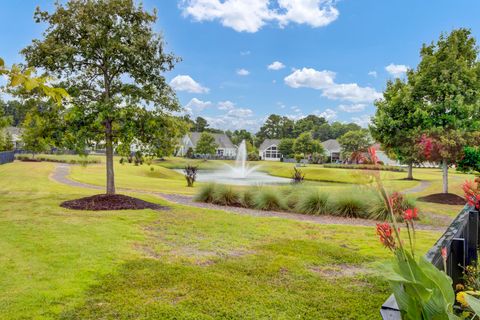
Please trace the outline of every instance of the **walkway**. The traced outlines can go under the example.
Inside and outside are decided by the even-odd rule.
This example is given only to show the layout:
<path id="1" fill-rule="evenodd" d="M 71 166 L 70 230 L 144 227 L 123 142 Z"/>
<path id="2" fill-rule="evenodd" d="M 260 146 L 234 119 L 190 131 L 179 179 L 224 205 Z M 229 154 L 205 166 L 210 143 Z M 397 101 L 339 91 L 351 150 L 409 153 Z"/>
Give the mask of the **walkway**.
<path id="1" fill-rule="evenodd" d="M 129 192 L 152 195 L 159 197 L 167 201 L 177 204 L 200 208 L 220 210 L 231 213 L 261 217 L 278 217 L 292 220 L 310 222 L 327 225 L 329 224 L 342 225 L 369 226 L 375 226 L 377 222 L 372 220 L 353 218 L 347 218 L 331 216 L 316 216 L 299 214 L 284 212 L 266 211 L 237 207 L 230 207 L 194 201 L 192 196 L 173 194 L 168 194 L 141 190 L 120 188 L 118 191 L 123 192 Z M 104 187 L 78 182 L 70 179 L 68 176 L 70 172 L 70 165 L 66 164 L 61 164 L 56 166 L 54 171 L 50 176 L 51 179 L 59 183 L 74 187 L 78 187 L 104 191 Z M 417 229 L 423 230 L 444 231 L 444 228 L 440 227 L 418 224 Z"/>

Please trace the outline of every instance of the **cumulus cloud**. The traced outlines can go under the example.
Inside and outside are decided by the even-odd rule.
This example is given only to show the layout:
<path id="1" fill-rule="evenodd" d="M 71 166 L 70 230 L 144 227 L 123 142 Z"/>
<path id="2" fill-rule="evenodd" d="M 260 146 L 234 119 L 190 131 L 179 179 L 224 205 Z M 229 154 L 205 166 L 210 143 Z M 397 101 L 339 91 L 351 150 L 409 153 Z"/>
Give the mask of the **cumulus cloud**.
<path id="1" fill-rule="evenodd" d="M 277 22 L 280 27 L 284 27 L 290 23 L 305 24 L 315 27 L 320 27 L 325 26 L 336 20 L 339 15 L 338 9 L 336 9 L 332 0 L 222 0 L 182 0 L 180 5 L 184 16 L 188 16 L 192 18 L 196 21 L 211 21 L 218 20 L 223 26 L 231 28 L 238 32 L 248 32 L 252 33 L 256 32 L 269 22 Z"/>
<path id="2" fill-rule="evenodd" d="M 274 62 L 267 66 L 268 71 L 269 70 L 273 70 L 275 71 L 285 68 L 285 65 L 279 61 L 274 61 Z"/>
<path id="3" fill-rule="evenodd" d="M 209 92 L 209 88 L 203 86 L 197 82 L 188 75 L 179 75 L 175 77 L 170 81 L 170 86 L 171 84 L 172 88 L 178 91 L 184 91 L 192 93 L 207 93 Z"/>
<path id="4" fill-rule="evenodd" d="M 235 108 L 235 104 L 232 102 L 228 100 L 224 101 L 222 101 L 218 103 L 218 109 L 221 110 L 230 110 Z"/>
<path id="5" fill-rule="evenodd" d="M 360 112 L 365 110 L 366 104 L 358 104 L 344 105 L 342 104 L 337 107 L 342 111 L 350 113 L 359 112 Z"/>
<path id="6" fill-rule="evenodd" d="M 395 77 L 400 77 L 407 72 L 408 68 L 408 66 L 404 65 L 397 65 L 392 63 L 385 67 L 385 70 L 391 75 Z"/>
<path id="7" fill-rule="evenodd" d="M 209 101 L 203 101 L 199 99 L 195 98 L 193 98 L 185 105 L 185 109 L 191 113 L 194 112 L 201 112 L 213 104 Z"/>
<path id="8" fill-rule="evenodd" d="M 250 74 L 251 73 L 247 70 L 242 68 L 240 69 L 239 69 L 236 71 L 237 75 L 244 76 L 246 76 Z"/>
<path id="9" fill-rule="evenodd" d="M 241 51 L 240 54 L 242 56 L 246 56 L 251 54 L 252 53 L 248 50 L 244 51 Z"/>
<path id="10" fill-rule="evenodd" d="M 376 78 L 377 78 L 377 72 L 375 71 L 372 71 L 368 72 L 368 75 L 373 77 Z"/>
<path id="11" fill-rule="evenodd" d="M 328 121 L 330 121 L 336 118 L 337 116 L 337 112 L 329 108 L 328 107 L 325 111 L 315 110 L 314 112 L 317 116 L 325 118 Z"/>
<path id="12" fill-rule="evenodd" d="M 316 89 L 322 91 L 322 95 L 330 99 L 350 101 L 354 103 L 367 102 L 371 102 L 382 97 L 381 93 L 377 92 L 374 88 L 368 87 L 360 87 L 357 83 L 339 84 L 335 82 L 335 72 L 325 70 L 321 71 L 318 71 L 312 68 L 304 68 L 300 70 L 296 70 L 288 76 L 284 78 L 285 83 L 292 88 L 298 88 L 303 87 Z"/>
<path id="13" fill-rule="evenodd" d="M 352 117 L 351 120 L 352 122 L 357 124 L 358 125 L 362 127 L 366 127 L 370 124 L 371 120 L 371 116 L 369 115 L 361 115 L 363 116 L 356 117 Z"/>

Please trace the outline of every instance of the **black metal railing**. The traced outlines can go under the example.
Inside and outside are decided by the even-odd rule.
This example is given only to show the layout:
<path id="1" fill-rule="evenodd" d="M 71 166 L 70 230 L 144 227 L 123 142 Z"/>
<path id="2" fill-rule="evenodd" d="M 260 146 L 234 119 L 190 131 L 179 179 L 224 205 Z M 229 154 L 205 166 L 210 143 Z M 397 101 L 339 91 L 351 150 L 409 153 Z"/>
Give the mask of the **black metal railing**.
<path id="1" fill-rule="evenodd" d="M 470 206 L 466 205 L 431 249 L 426 253 L 426 258 L 439 269 L 443 270 L 443 259 L 441 253 L 443 247 L 447 248 L 447 273 L 452 279 L 454 285 L 460 282 L 464 267 L 473 263 L 478 258 L 477 253 L 480 242 L 479 233 L 479 212 Z M 380 312 L 383 319 L 396 320 L 402 318 L 397 304 L 392 294 L 381 307 Z"/>

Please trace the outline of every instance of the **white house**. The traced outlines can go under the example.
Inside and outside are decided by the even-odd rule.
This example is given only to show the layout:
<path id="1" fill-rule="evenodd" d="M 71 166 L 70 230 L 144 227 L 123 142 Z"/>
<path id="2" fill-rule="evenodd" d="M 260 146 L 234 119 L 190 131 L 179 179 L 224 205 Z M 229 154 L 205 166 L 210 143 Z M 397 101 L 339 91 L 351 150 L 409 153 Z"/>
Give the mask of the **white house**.
<path id="1" fill-rule="evenodd" d="M 233 144 L 228 136 L 224 133 L 208 133 L 213 136 L 217 145 L 216 156 L 223 157 L 236 157 L 237 152 L 237 148 Z M 200 132 L 190 132 L 183 137 L 179 147 L 177 151 L 177 156 L 185 156 L 191 147 L 194 151 L 202 133 Z"/>
<path id="2" fill-rule="evenodd" d="M 341 160 L 341 147 L 339 143 L 336 139 L 330 139 L 323 142 L 322 143 L 323 146 L 325 150 L 326 155 L 330 158 L 330 162 L 335 162 L 339 160 Z"/>
<path id="3" fill-rule="evenodd" d="M 12 139 L 15 149 L 19 149 L 21 148 L 23 144 L 22 139 L 22 128 L 10 126 L 5 128 L 5 132 L 9 134 L 12 138 Z"/>
<path id="4" fill-rule="evenodd" d="M 262 160 L 271 161 L 278 161 L 282 158 L 282 154 L 278 151 L 278 146 L 281 140 L 277 139 L 267 139 L 262 142 L 262 143 L 259 148 L 259 155 Z"/>

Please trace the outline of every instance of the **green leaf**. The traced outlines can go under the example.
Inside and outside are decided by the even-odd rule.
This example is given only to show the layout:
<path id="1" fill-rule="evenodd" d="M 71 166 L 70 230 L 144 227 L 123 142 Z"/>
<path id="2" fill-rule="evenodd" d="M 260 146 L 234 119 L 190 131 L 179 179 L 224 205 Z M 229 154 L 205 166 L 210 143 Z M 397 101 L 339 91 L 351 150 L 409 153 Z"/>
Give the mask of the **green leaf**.
<path id="1" fill-rule="evenodd" d="M 471 309 L 474 311 L 477 316 L 480 316 L 480 300 L 477 298 L 469 294 L 466 294 L 465 297 L 466 301 Z"/>

